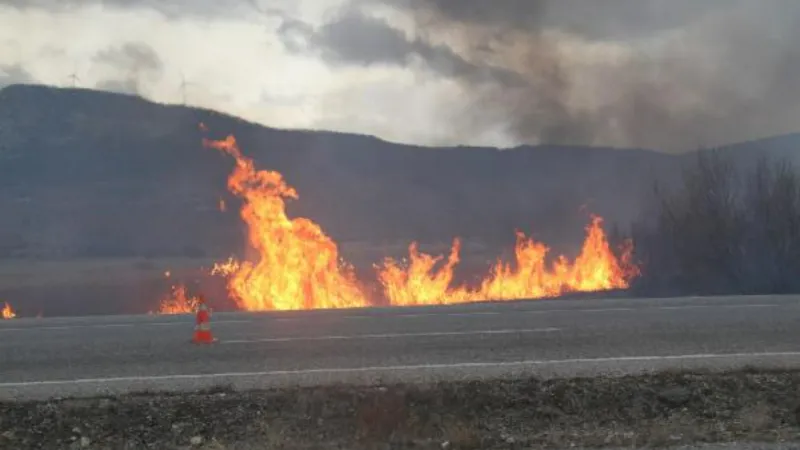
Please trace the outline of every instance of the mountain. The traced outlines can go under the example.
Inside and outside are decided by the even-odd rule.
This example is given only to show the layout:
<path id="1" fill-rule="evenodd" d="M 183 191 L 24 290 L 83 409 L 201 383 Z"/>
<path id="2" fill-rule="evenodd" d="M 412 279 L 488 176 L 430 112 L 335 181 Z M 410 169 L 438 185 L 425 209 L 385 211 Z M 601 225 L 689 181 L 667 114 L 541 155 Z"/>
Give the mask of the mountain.
<path id="1" fill-rule="evenodd" d="M 153 103 L 137 97 L 87 90 L 14 85 L 0 92 L 0 258 L 61 258 L 111 256 L 225 256 L 244 249 L 243 227 L 237 215 L 238 203 L 226 190 L 226 178 L 234 164 L 231 158 L 202 146 L 198 123 L 206 124 L 214 138 L 235 134 L 245 154 L 254 158 L 259 168 L 279 170 L 299 192 L 300 200 L 290 203 L 290 215 L 311 217 L 339 242 L 403 248 L 411 239 L 432 244 L 448 243 L 455 236 L 492 246 L 512 242 L 514 229 L 524 230 L 566 252 L 575 252 L 590 211 L 622 225 L 635 218 L 654 179 L 675 180 L 682 158 L 645 150 L 577 147 L 527 146 L 504 150 L 471 147 L 427 148 L 386 142 L 373 137 L 329 132 L 273 129 L 207 110 Z M 729 152 L 745 159 L 757 154 L 792 155 L 800 136 L 784 137 L 732 146 Z M 217 209 L 221 198 L 230 206 L 224 214 Z"/>

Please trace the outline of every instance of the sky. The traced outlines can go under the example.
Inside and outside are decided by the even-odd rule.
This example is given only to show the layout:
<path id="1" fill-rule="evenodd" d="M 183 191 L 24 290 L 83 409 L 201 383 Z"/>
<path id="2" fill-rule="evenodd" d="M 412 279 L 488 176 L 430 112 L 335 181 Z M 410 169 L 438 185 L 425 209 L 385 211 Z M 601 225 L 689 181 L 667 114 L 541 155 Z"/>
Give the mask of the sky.
<path id="1" fill-rule="evenodd" d="M 134 94 L 159 102 L 207 107 L 275 127 L 332 130 L 374 135 L 390 141 L 426 145 L 487 145 L 503 147 L 543 143 L 645 148 L 677 152 L 800 131 L 800 41 L 800 2 L 793 0 L 225 0 L 0 0 L 0 86 L 21 82 L 92 88 Z"/>

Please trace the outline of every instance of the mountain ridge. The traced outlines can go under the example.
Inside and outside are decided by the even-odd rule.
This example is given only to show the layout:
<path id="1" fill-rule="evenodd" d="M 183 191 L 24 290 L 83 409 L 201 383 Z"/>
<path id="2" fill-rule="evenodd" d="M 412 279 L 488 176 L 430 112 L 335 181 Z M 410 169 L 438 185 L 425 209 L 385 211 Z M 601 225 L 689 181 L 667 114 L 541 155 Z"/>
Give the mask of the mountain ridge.
<path id="1" fill-rule="evenodd" d="M 575 252 L 590 211 L 624 226 L 639 215 L 654 180 L 675 181 L 681 164 L 692 154 L 676 156 L 643 149 L 555 146 L 522 146 L 506 149 L 466 146 L 435 148 L 393 143 L 373 136 L 338 132 L 271 128 L 212 110 L 156 103 L 134 96 L 82 89 L 13 85 L 0 89 L 0 207 L 9 219 L 0 224 L 0 258 L 28 257 L 57 258 L 102 256 L 225 255 L 244 249 L 243 227 L 237 215 L 238 203 L 224 188 L 233 160 L 201 145 L 200 122 L 208 127 L 213 138 L 235 135 L 245 154 L 253 158 L 259 168 L 281 171 L 299 193 L 299 200 L 288 205 L 290 215 L 310 217 L 339 242 L 366 242 L 376 246 L 400 245 L 414 240 L 434 244 L 447 243 L 456 236 L 497 246 L 512 242 L 514 229 L 532 232 L 535 237 L 567 252 Z M 744 160 L 756 154 L 788 154 L 800 134 L 728 146 L 733 156 Z M 216 208 L 221 198 L 230 206 L 224 214 Z"/>

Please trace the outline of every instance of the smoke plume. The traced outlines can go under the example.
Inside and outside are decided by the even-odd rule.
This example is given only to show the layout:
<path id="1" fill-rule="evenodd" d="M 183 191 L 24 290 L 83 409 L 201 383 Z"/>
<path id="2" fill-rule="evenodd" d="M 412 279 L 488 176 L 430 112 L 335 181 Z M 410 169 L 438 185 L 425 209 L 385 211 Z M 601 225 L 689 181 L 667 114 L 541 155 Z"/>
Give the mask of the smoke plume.
<path id="1" fill-rule="evenodd" d="M 430 70 L 456 80 L 474 105 L 457 124 L 466 134 L 475 124 L 500 123 L 521 143 L 583 144 L 644 147 L 668 150 L 685 150 L 795 131 L 800 117 L 800 49 L 794 43 L 800 41 L 800 4 L 787 0 L 748 1 L 744 0 L 611 0 L 600 2 L 577 0 L 356 0 L 321 27 L 306 31 L 304 51 L 319 52 L 329 60 L 364 65 L 426 66 Z"/>

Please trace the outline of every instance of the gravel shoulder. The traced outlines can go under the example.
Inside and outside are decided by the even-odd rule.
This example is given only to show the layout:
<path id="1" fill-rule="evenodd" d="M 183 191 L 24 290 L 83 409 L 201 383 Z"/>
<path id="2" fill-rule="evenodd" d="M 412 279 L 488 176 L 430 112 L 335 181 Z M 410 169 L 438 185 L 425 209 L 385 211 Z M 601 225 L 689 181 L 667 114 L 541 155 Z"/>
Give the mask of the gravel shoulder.
<path id="1" fill-rule="evenodd" d="M 541 380 L 535 378 L 423 384 L 305 387 L 239 392 L 224 387 L 190 394 L 145 393 L 112 397 L 0 403 L 0 449 L 189 449 L 224 450 L 313 449 L 513 449 L 550 447 L 599 448 L 681 447 L 713 443 L 737 444 L 738 448 L 799 448 L 792 442 L 800 442 L 799 371 L 769 371 L 745 370 L 733 372 L 665 372 L 645 375 Z"/>

